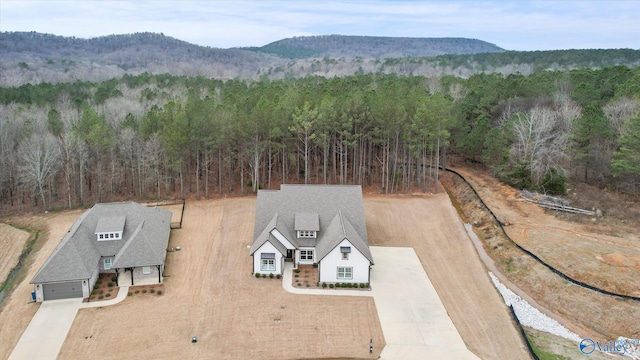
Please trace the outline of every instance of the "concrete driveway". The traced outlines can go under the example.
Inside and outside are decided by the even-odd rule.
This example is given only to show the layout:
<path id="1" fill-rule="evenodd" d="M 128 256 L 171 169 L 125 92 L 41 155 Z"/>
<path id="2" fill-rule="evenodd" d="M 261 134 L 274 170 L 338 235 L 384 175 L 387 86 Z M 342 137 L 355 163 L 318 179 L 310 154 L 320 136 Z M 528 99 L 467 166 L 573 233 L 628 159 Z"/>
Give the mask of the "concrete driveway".
<path id="1" fill-rule="evenodd" d="M 109 300 L 83 303 L 81 298 L 47 301 L 43 302 L 27 327 L 10 355 L 9 360 L 35 359 L 40 360 L 49 360 L 56 359 L 59 352 L 73 323 L 78 310 L 82 308 L 101 307 L 117 304 L 126 298 L 128 291 L 128 287 L 120 287 L 118 293 L 117 297 Z"/>
<path id="2" fill-rule="evenodd" d="M 381 359 L 389 360 L 458 359 L 480 359 L 468 350 L 440 300 L 413 248 L 403 247 L 379 247 L 370 247 L 375 263 L 371 271 L 371 291 L 313 289 L 309 290 L 292 287 L 292 264 L 286 263 L 283 285 L 286 291 L 300 294 L 358 296 L 373 296 L 385 339 L 386 345 L 381 354 Z"/>
<path id="3" fill-rule="evenodd" d="M 82 303 L 82 298 L 46 301 L 42 303 L 15 347 L 8 360 L 35 359 L 55 359 L 61 348 L 68 332 Z"/>

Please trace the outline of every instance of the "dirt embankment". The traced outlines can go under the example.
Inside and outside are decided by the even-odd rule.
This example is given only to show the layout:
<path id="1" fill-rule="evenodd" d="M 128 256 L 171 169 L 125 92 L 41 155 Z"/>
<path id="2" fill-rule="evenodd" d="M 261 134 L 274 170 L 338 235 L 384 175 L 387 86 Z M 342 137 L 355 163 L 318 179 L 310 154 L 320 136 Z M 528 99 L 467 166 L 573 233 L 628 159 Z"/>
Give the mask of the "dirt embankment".
<path id="1" fill-rule="evenodd" d="M 442 180 L 463 216 L 474 225 L 474 229 L 483 243 L 484 249 L 494 261 L 499 270 L 512 282 L 545 308 L 553 312 L 551 315 L 567 327 L 581 336 L 605 339 L 615 339 L 619 336 L 634 338 L 640 337 L 640 332 L 637 327 L 637 316 L 640 306 L 639 302 L 605 295 L 575 285 L 563 279 L 519 249 L 505 236 L 495 220 L 481 203 L 468 185 L 455 175 L 445 174 Z M 578 238 L 583 235 L 578 227 L 565 224 L 558 224 L 551 221 L 554 217 L 537 208 L 528 208 L 524 206 L 512 207 L 513 198 L 501 201 L 497 195 L 491 195 L 490 189 L 484 189 L 485 193 L 479 193 L 500 219 L 513 224 L 526 223 L 537 224 L 535 232 L 524 232 L 527 238 L 521 245 L 533 252 L 541 251 L 540 257 L 559 268 L 576 269 L 570 275 L 578 275 L 584 272 L 578 268 L 587 262 L 583 257 L 595 258 L 594 254 L 588 255 L 591 246 L 577 253 L 572 246 L 562 246 L 567 244 L 576 245 L 566 241 L 556 241 L 552 243 L 541 243 L 542 239 L 559 239 L 558 232 L 565 234 L 572 230 Z M 519 232 L 514 225 L 509 225 L 509 234 Z M 610 283 L 616 279 L 612 276 L 604 278 Z M 602 246 L 610 245 L 605 241 Z"/>

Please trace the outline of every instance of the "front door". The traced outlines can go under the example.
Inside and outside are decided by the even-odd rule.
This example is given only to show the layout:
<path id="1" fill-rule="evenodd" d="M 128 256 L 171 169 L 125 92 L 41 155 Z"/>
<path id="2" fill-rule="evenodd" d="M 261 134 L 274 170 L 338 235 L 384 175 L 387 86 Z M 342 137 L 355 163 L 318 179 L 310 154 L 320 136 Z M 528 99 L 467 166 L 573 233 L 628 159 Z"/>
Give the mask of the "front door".
<path id="1" fill-rule="evenodd" d="M 285 260 L 288 261 L 293 261 L 293 256 L 294 250 L 292 250 L 288 249 L 287 252 Z"/>

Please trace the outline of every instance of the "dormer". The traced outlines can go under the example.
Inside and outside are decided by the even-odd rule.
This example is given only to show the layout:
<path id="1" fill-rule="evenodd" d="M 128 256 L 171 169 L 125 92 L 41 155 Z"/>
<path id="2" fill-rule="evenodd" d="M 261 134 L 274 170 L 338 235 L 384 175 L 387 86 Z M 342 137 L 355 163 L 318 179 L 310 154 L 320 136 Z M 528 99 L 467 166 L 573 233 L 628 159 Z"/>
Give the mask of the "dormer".
<path id="1" fill-rule="evenodd" d="M 296 232 L 298 238 L 317 238 L 317 233 L 319 230 L 319 217 L 317 213 L 296 213 L 294 220 L 294 229 Z"/>
<path id="2" fill-rule="evenodd" d="M 124 227 L 126 220 L 126 216 L 122 215 L 120 216 L 113 216 L 101 218 L 98 222 L 96 226 L 95 233 L 97 241 L 103 241 L 118 240 L 122 239 Z"/>

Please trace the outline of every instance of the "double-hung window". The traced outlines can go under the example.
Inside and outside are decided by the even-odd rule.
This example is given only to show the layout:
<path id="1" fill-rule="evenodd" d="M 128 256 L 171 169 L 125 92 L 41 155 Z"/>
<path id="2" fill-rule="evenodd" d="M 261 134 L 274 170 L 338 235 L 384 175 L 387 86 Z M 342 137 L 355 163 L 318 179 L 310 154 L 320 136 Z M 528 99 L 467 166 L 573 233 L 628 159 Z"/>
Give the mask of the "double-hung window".
<path id="1" fill-rule="evenodd" d="M 276 270 L 275 259 L 275 253 L 262 253 L 261 256 L 261 271 L 274 271 Z"/>
<path id="2" fill-rule="evenodd" d="M 351 280 L 353 277 L 352 271 L 352 267 L 338 267 L 337 270 L 337 279 L 342 280 Z"/>

